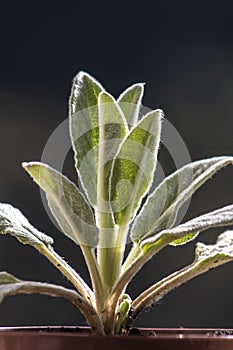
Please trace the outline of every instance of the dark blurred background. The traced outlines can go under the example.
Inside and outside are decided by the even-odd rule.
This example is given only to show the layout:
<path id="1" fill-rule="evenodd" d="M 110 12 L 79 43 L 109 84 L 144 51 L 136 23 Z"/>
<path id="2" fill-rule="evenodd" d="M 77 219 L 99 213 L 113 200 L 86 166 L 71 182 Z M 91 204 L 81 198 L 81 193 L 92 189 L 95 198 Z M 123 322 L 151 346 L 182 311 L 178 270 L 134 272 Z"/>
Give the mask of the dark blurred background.
<path id="1" fill-rule="evenodd" d="M 22 210 L 34 225 L 55 238 L 55 249 L 87 278 L 87 272 L 82 258 L 72 242 L 64 238 L 51 222 L 44 209 L 38 189 L 21 168 L 21 161 L 40 160 L 46 142 L 53 131 L 67 116 L 67 103 L 73 77 L 81 69 L 93 74 L 115 96 L 131 84 L 139 81 L 146 82 L 144 105 L 153 108 L 160 107 L 165 111 L 165 115 L 182 136 L 193 160 L 215 155 L 232 154 L 233 148 L 232 136 L 233 126 L 233 1 L 121 1 L 115 2 L 99 1 L 49 2 L 45 5 L 41 2 L 5 2 L 0 11 L 0 157 L 1 161 L 0 182 L 0 201 L 11 203 Z M 137 321 L 136 325 L 179 327 L 233 327 L 233 264 L 228 264 L 197 278 L 166 296 L 150 313 L 145 312 Z M 0 308 L 0 325 L 85 324 L 82 316 L 67 301 L 33 295 L 6 298 Z M 65 278 L 32 248 L 21 245 L 11 237 L 1 237 L 0 250 L 0 270 L 6 270 L 23 279 L 41 280 L 69 286 Z M 176 248 L 169 247 L 148 263 L 144 271 L 135 278 L 129 289 L 133 296 L 152 282 L 192 261 L 195 243 Z M 186 218 L 229 204 L 233 199 L 233 168 L 227 168 L 217 175 L 194 196 Z M 202 234 L 199 239 L 212 243 L 221 230 L 213 230 Z M 161 159 L 168 173 L 172 170 Z"/>

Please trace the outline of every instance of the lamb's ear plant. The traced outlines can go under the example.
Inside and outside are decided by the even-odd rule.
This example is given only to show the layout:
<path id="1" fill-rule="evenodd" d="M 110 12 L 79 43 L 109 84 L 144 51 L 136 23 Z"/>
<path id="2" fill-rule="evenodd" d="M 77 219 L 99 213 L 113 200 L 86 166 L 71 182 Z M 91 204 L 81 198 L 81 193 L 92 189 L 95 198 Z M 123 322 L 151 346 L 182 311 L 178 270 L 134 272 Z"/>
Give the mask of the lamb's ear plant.
<path id="1" fill-rule="evenodd" d="M 140 312 L 160 299 L 169 291 L 212 268 L 233 260 L 233 230 L 222 233 L 214 246 L 197 243 L 195 257 L 193 263 L 154 284 L 132 300 L 127 293 L 127 286 L 144 264 L 162 249 L 169 245 L 179 245 L 189 243 L 202 231 L 213 227 L 233 225 L 233 204 L 198 217 L 174 227 L 179 210 L 195 191 L 223 167 L 233 163 L 233 156 L 222 156 L 205 159 L 185 165 L 166 178 L 152 191 L 152 185 L 156 172 L 157 155 L 160 141 L 163 112 L 158 109 L 141 116 L 141 107 L 144 84 L 135 84 L 122 93 L 116 101 L 90 74 L 80 72 L 74 79 L 69 106 L 70 135 L 75 157 L 75 164 L 80 186 L 76 185 L 63 175 L 48 165 L 37 162 L 23 163 L 23 167 L 46 194 L 49 207 L 64 234 L 80 247 L 88 267 L 92 286 L 88 286 L 82 278 L 53 248 L 53 239 L 32 226 L 19 210 L 8 204 L 0 204 L 0 233 L 14 235 L 21 243 L 31 245 L 49 260 L 73 285 L 73 289 L 46 283 L 21 280 L 5 272 L 0 272 L 0 302 L 7 296 L 22 293 L 37 293 L 68 298 L 83 314 L 95 335 L 127 334 L 132 322 Z M 126 257 L 125 248 L 130 237 L 131 249 Z"/>

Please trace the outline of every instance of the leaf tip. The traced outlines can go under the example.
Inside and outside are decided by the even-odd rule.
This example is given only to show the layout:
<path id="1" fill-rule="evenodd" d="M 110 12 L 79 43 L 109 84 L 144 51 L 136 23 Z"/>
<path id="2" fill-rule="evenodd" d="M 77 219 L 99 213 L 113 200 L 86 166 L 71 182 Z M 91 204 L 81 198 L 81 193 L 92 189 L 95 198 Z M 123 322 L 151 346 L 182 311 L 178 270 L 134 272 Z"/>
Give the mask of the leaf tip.
<path id="1" fill-rule="evenodd" d="M 163 110 L 159 108 L 154 111 L 158 112 L 156 113 L 161 116 L 161 119 L 163 119 L 165 115 Z"/>
<path id="2" fill-rule="evenodd" d="M 21 164 L 24 169 L 25 169 L 29 166 L 29 162 L 22 162 Z"/>
<path id="3" fill-rule="evenodd" d="M 129 88 L 140 87 L 143 91 L 146 84 L 145 82 L 139 82 L 134 84 Z"/>
<path id="4" fill-rule="evenodd" d="M 100 102 L 102 99 L 103 101 L 101 102 L 111 103 L 112 103 L 116 104 L 116 100 L 115 99 L 109 92 L 105 91 L 101 91 L 98 96 L 98 101 Z"/>
<path id="5" fill-rule="evenodd" d="M 81 79 L 82 79 L 86 76 L 90 77 L 90 75 L 86 72 L 84 70 L 80 70 L 75 76 L 73 80 L 75 81 Z"/>
<path id="6" fill-rule="evenodd" d="M 22 167 L 26 170 L 30 169 L 29 168 L 41 165 L 41 163 L 36 161 L 31 161 L 33 162 L 22 162 Z"/>
<path id="7" fill-rule="evenodd" d="M 74 76 L 73 80 L 73 84 L 75 85 L 79 83 L 81 83 L 81 85 L 86 81 L 92 82 L 96 84 L 101 90 L 105 90 L 100 82 L 90 74 L 83 70 L 81 70 Z"/>

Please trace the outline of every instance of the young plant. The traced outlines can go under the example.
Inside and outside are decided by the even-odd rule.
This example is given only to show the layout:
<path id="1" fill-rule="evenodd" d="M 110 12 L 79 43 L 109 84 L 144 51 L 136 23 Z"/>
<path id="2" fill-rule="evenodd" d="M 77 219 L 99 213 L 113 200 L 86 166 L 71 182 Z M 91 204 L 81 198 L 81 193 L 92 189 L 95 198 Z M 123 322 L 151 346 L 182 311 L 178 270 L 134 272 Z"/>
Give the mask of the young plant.
<path id="1" fill-rule="evenodd" d="M 184 166 L 163 180 L 157 188 L 151 190 L 156 168 L 163 114 L 159 109 L 151 111 L 140 117 L 144 84 L 134 84 L 121 94 L 116 101 L 90 74 L 80 72 L 74 79 L 69 106 L 70 135 L 75 157 L 75 165 L 81 186 L 77 186 L 66 177 L 49 166 L 39 162 L 23 163 L 23 167 L 46 194 L 49 207 L 64 234 L 80 246 L 90 273 L 92 287 L 88 286 L 78 273 L 53 249 L 53 239 L 33 227 L 19 210 L 8 204 L 0 204 L 0 233 L 12 235 L 22 243 L 31 245 L 47 258 L 73 285 L 74 290 L 51 284 L 21 280 L 5 272 L 0 272 L 0 300 L 7 296 L 22 293 L 38 293 L 67 298 L 83 313 L 94 334 L 103 335 L 126 334 L 137 315 L 144 309 L 160 299 L 171 290 L 212 268 L 233 260 L 233 231 L 227 231 L 221 234 L 214 245 L 197 244 L 193 263 L 154 284 L 139 295 L 133 302 L 126 292 L 128 284 L 146 262 L 162 249 L 170 244 L 174 246 L 190 242 L 202 231 L 213 227 L 233 225 L 233 204 L 198 217 L 174 227 L 179 209 L 193 194 L 202 185 L 220 169 L 233 162 L 233 156 L 215 157 L 194 162 Z M 125 247 L 129 236 L 132 244 L 129 254 L 125 258 Z"/>

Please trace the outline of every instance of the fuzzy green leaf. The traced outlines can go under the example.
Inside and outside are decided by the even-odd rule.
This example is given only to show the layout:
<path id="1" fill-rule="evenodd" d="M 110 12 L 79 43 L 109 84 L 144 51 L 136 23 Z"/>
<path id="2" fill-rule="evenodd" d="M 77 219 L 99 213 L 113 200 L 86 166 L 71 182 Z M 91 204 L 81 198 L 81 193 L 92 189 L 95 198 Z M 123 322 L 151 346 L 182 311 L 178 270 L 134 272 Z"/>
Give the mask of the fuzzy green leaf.
<path id="1" fill-rule="evenodd" d="M 216 264 L 221 261 L 226 260 L 228 261 L 233 260 L 233 232 L 232 230 L 228 230 L 219 235 L 216 243 L 214 244 L 209 244 L 207 245 L 203 243 L 199 242 L 197 243 L 196 247 L 196 251 L 195 256 L 196 254 L 195 262 L 202 263 L 208 260 L 208 262 L 213 261 L 215 265 Z"/>
<path id="2" fill-rule="evenodd" d="M 27 171 L 46 194 L 50 209 L 64 233 L 77 244 L 95 247 L 98 243 L 98 233 L 92 211 L 81 192 L 78 189 L 69 179 L 47 165 L 37 162 L 31 162 L 29 163 L 23 163 L 23 167 Z"/>
<path id="3" fill-rule="evenodd" d="M 96 205 L 97 199 L 97 184 L 98 162 L 99 127 L 98 106 L 98 96 L 104 89 L 95 79 L 85 72 L 80 72 L 74 79 L 69 105 L 70 107 L 70 132 L 72 144 L 75 154 L 75 165 L 83 187 L 92 205 Z"/>
<path id="4" fill-rule="evenodd" d="M 222 157 L 215 157 L 194 162 L 186 165 L 172 174 L 168 177 L 164 179 L 161 183 L 148 198 L 136 219 L 132 227 L 131 238 L 134 241 L 138 241 L 143 238 L 143 239 L 172 226 L 175 222 L 180 207 L 191 197 L 193 193 L 209 179 L 219 170 L 229 164 L 233 164 L 233 157 L 227 156 Z"/>
<path id="5" fill-rule="evenodd" d="M 144 197 L 149 190 L 153 179 L 153 175 L 156 167 L 157 159 L 157 154 L 160 140 L 162 111 L 160 109 L 147 113 L 140 121 L 136 127 L 132 129 L 121 145 L 114 161 L 110 180 L 111 184 L 110 191 L 110 197 L 112 209 L 114 215 L 115 223 L 119 225 L 127 225 L 134 217 L 143 197 Z"/>
<path id="6" fill-rule="evenodd" d="M 8 204 L 0 203 L 0 234 L 9 234 L 14 237 L 18 239 L 21 243 L 26 244 L 33 246 L 44 245 L 48 246 L 53 244 L 53 239 L 50 237 L 39 231 L 32 226 L 26 218 L 19 210 Z"/>
<path id="7" fill-rule="evenodd" d="M 99 112 L 99 139 L 98 170 L 97 191 L 98 195 L 97 200 L 97 208 L 102 214 L 106 216 L 111 213 L 111 209 L 109 203 L 109 180 L 112 167 L 112 163 L 120 144 L 127 133 L 128 129 L 126 121 L 123 113 L 114 99 L 111 95 L 105 92 L 99 94 L 98 104 Z M 105 222 L 106 227 L 108 227 L 110 223 Z M 97 217 L 100 213 L 97 213 Z"/>
<path id="8" fill-rule="evenodd" d="M 12 275 L 6 272 L 0 272 L 0 304 L 6 296 L 13 292 L 16 292 L 18 288 L 19 283 L 21 283 L 21 280 L 18 279 Z"/>
<path id="9" fill-rule="evenodd" d="M 233 231 L 231 230 L 227 230 L 229 231 L 226 231 L 220 235 L 218 237 L 216 244 L 211 245 L 207 245 L 203 243 L 199 242 L 197 243 L 196 248 L 195 257 L 196 255 L 195 262 L 196 263 L 202 264 L 209 263 L 213 263 L 214 265 L 218 265 L 223 262 L 225 261 L 229 261 L 233 260 Z"/>
<path id="10" fill-rule="evenodd" d="M 142 101 L 142 99 L 144 91 L 144 84 L 140 83 L 131 86 L 122 93 L 117 100 L 117 101 L 123 112 L 128 124 L 129 128 L 135 127 L 138 121 L 139 113 Z"/>
<path id="11" fill-rule="evenodd" d="M 22 280 L 20 280 L 14 276 L 4 271 L 3 271 L 1 272 L 0 273 L 0 284 L 1 286 L 4 285 L 17 283 L 21 281 Z"/>
<path id="12" fill-rule="evenodd" d="M 25 294 L 34 293 L 48 295 L 55 297 L 62 297 L 68 299 L 83 311 L 87 311 L 83 309 L 85 308 L 90 307 L 83 297 L 74 290 L 68 289 L 64 287 L 57 285 L 40 282 L 32 281 L 25 281 L 21 280 L 10 274 L 4 271 L 0 272 L 0 304 L 5 297 L 18 294 Z"/>
<path id="13" fill-rule="evenodd" d="M 183 239 L 183 244 L 191 240 L 198 234 L 203 231 L 211 228 L 232 225 L 233 223 L 233 205 L 229 205 L 206 214 L 202 215 L 180 225 L 176 227 L 169 229 L 164 230 L 156 234 L 152 237 L 146 238 L 148 239 L 143 239 L 140 245 L 142 248 L 147 250 L 156 245 L 158 241 L 166 240 L 171 242 L 169 243 L 173 243 L 185 237 L 188 239 Z"/>
<path id="14" fill-rule="evenodd" d="M 198 235 L 200 233 L 193 233 L 195 234 L 190 233 L 186 235 L 171 242 L 170 245 L 175 246 L 179 245 L 183 245 L 189 242 L 190 241 L 194 240 Z"/>
<path id="15" fill-rule="evenodd" d="M 120 334 L 125 322 L 126 322 L 128 315 L 131 309 L 132 301 L 129 295 L 127 294 L 123 294 L 119 301 L 119 304 L 118 309 L 116 313 L 115 329 L 115 333 L 118 334 Z"/>
<path id="16" fill-rule="evenodd" d="M 73 81 L 72 89 L 69 103 L 70 109 L 70 114 L 71 116 L 76 113 L 80 111 L 93 106 L 97 106 L 98 102 L 98 96 L 100 92 L 105 90 L 99 82 L 86 72 L 80 71 L 75 77 Z M 99 119 L 95 116 L 92 116 L 93 118 L 96 117 L 96 122 Z"/>
<path id="17" fill-rule="evenodd" d="M 183 268 L 179 271 L 177 271 L 159 281 L 143 292 L 135 299 L 132 305 L 133 311 L 132 317 L 134 318 L 141 312 L 144 307 L 149 306 L 153 303 L 157 302 L 165 295 L 172 290 L 176 288 L 199 275 L 204 273 L 211 269 L 233 260 L 233 230 L 229 231 L 226 231 L 219 236 L 216 243 L 212 245 L 207 245 L 198 242 L 196 246 L 195 258 L 192 264 Z"/>

